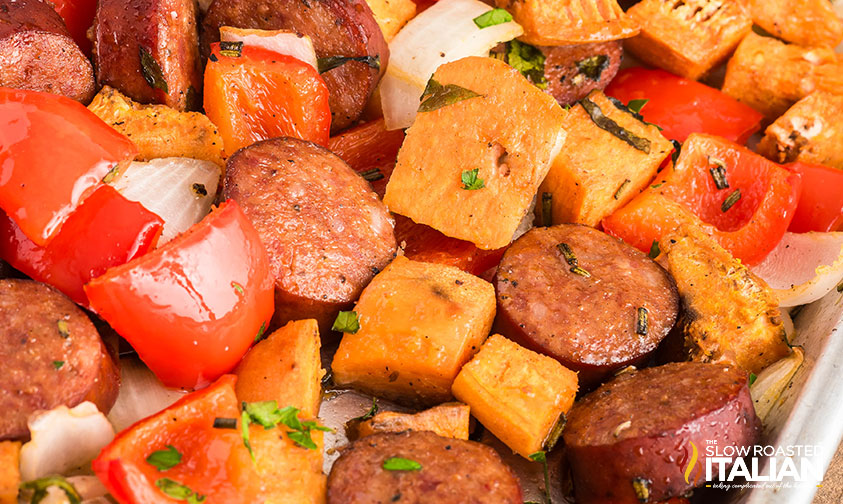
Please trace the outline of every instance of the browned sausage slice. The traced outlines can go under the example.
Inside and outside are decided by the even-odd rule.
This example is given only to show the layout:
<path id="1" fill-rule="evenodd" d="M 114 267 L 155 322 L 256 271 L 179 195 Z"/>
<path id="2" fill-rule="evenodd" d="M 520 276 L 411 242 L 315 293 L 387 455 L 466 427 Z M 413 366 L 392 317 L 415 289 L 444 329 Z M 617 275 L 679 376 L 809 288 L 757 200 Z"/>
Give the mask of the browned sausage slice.
<path id="1" fill-rule="evenodd" d="M 751 399 L 746 372 L 738 368 L 711 364 L 684 362 L 624 373 L 579 401 L 569 413 L 567 425 L 563 433 L 568 460 L 572 469 L 577 504 L 597 503 L 632 504 L 658 501 L 679 495 L 704 482 L 709 446 L 716 445 L 720 453 L 728 454 L 732 448 L 753 446 L 758 440 L 760 427 Z M 687 484 L 684 475 L 693 458 L 694 446 L 697 450 L 697 461 L 691 468 Z"/>
<path id="2" fill-rule="evenodd" d="M 271 327 L 279 327 L 291 320 L 315 318 L 319 323 L 322 335 L 328 332 L 338 311 L 349 307 L 375 274 L 393 259 L 396 248 L 392 218 L 369 184 L 336 155 L 315 144 L 291 138 L 278 138 L 259 142 L 238 151 L 228 159 L 223 196 L 237 201 L 256 228 L 267 249 L 276 283 L 276 309 Z"/>
<path id="3" fill-rule="evenodd" d="M 587 226 L 561 225 L 531 230 L 513 243 L 504 255 L 495 278 L 498 307 L 496 326 L 500 333 L 530 348 L 555 358 L 568 368 L 579 372 L 581 388 L 595 384 L 617 369 L 643 361 L 667 334 L 676 320 L 678 309 L 678 294 L 673 280 L 664 269 L 639 251 L 610 236 Z"/>
<path id="4" fill-rule="evenodd" d="M 162 103 L 179 110 L 196 109 L 201 102 L 199 95 L 202 88 L 195 6 L 194 0 L 99 0 L 94 25 L 95 40 L 94 45 L 98 84 L 112 86 L 136 101 L 144 103 Z"/>
<path id="5" fill-rule="evenodd" d="M 220 40 L 219 27 L 224 26 L 272 30 L 283 29 L 292 30 L 311 37 L 318 58 L 341 57 L 357 58 L 362 61 L 349 60 L 337 67 L 321 74 L 329 90 L 329 103 L 332 115 L 332 132 L 347 128 L 359 118 L 388 63 L 388 46 L 368 4 L 363 0 L 215 0 L 211 5 L 203 22 L 201 44 L 203 55 L 208 56 L 210 43 Z"/>
<path id="6" fill-rule="evenodd" d="M 94 95 L 94 77 L 91 63 L 72 39 L 62 19 L 49 3 L 39 0 L 0 0 L 0 86 L 59 94 L 87 104 Z"/>
<path id="7" fill-rule="evenodd" d="M 444 438 L 430 432 L 406 432 L 377 434 L 360 439 L 347 448 L 334 464 L 328 479 L 327 504 L 376 504 L 394 502 L 412 504 L 522 504 L 520 484 L 511 469 L 503 463 L 498 455 L 491 447 L 475 442 Z M 391 471 L 383 468 L 384 461 L 394 457 L 408 459 L 421 465 L 421 469 L 409 471 Z"/>
<path id="8" fill-rule="evenodd" d="M 0 440 L 28 438 L 27 417 L 34 411 L 64 405 L 71 407 L 87 400 L 93 402 L 106 414 L 115 402 L 119 386 L 119 372 L 115 361 L 108 352 L 92 322 L 71 300 L 50 287 L 30 280 L 0 279 L 0 360 L 4 370 L 0 378 Z"/>
<path id="9" fill-rule="evenodd" d="M 545 74 L 548 84 L 547 91 L 562 105 L 572 104 L 584 98 L 593 90 L 603 90 L 616 74 L 619 68 L 623 53 L 621 40 L 596 43 L 550 47 L 538 47 L 546 55 L 545 68 Z"/>

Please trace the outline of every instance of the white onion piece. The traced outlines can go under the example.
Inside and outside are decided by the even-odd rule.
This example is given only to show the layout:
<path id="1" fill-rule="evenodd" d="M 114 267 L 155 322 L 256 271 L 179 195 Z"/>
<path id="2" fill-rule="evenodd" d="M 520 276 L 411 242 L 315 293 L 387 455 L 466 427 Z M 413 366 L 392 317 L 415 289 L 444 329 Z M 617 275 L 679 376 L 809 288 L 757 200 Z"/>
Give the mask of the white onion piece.
<path id="1" fill-rule="evenodd" d="M 767 282 L 774 291 L 782 307 L 790 307 L 810 303 L 822 297 L 836 287 L 843 278 L 843 232 L 824 233 L 813 232 L 809 233 L 786 233 L 777 246 L 762 263 L 752 268 L 753 272 Z"/>
<path id="2" fill-rule="evenodd" d="M 93 403 L 86 401 L 72 408 L 60 406 L 50 410 L 37 412 L 31 415 L 28 421 L 31 440 L 22 446 L 20 454 L 20 473 L 22 481 L 29 481 L 50 475 L 61 474 L 87 464 L 97 456 L 103 447 L 114 438 L 114 429 L 107 419 Z"/>
<path id="3" fill-rule="evenodd" d="M 140 202 L 144 207 L 160 216 L 165 221 L 159 245 L 167 242 L 201 220 L 210 210 L 215 198 L 220 177 L 220 167 L 213 162 L 187 158 L 168 158 L 154 159 L 148 162 L 132 162 L 112 184 L 123 196 L 132 201 Z M 201 192 L 200 186 L 204 188 L 204 196 Z"/>
<path id="4" fill-rule="evenodd" d="M 300 35 L 290 30 L 271 30 L 245 29 L 225 26 L 220 28 L 220 37 L 222 41 L 239 41 L 248 46 L 260 47 L 284 55 L 288 55 L 311 65 L 314 69 L 318 69 L 317 59 L 311 38 L 305 35 Z"/>
<path id="5" fill-rule="evenodd" d="M 138 359 L 134 357 L 121 359 L 121 387 L 116 403 L 109 413 L 108 418 L 118 432 L 123 430 L 138 421 L 164 409 L 185 395 L 183 390 L 166 388 L 145 365 Z"/>
<path id="6" fill-rule="evenodd" d="M 96 476 L 83 475 L 64 478 L 64 479 L 74 487 L 82 499 L 81 504 L 113 504 L 114 502 L 107 497 L 108 491 Z M 40 504 L 70 504 L 70 500 L 64 490 L 57 486 L 50 486 L 46 488 L 46 495 L 40 502 Z M 24 499 L 20 502 L 29 502 L 23 498 L 29 495 L 22 494 L 19 499 Z"/>
<path id="7" fill-rule="evenodd" d="M 757 415 L 762 422 L 772 409 L 777 401 L 789 385 L 793 377 L 803 363 L 804 355 L 802 349 L 794 346 L 792 353 L 770 365 L 758 374 L 755 382 L 751 385 L 750 390 Z"/>
<path id="8" fill-rule="evenodd" d="M 414 120 L 421 96 L 428 80 L 440 65 L 469 56 L 486 56 L 490 50 L 499 43 L 511 40 L 524 33 L 522 27 L 513 21 L 479 29 L 472 19 L 493 8 L 479 0 L 440 0 L 407 23 L 389 44 L 390 54 L 388 67 L 380 85 L 381 102 L 387 129 L 391 130 L 409 127 Z"/>

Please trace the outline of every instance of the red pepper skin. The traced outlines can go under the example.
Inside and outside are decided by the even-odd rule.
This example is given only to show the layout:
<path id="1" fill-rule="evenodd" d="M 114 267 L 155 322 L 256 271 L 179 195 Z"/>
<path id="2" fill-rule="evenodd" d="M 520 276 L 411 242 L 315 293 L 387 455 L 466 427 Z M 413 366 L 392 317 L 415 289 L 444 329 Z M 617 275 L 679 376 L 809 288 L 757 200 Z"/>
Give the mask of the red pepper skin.
<path id="1" fill-rule="evenodd" d="M 744 145 L 749 137 L 760 129 L 763 116 L 750 107 L 709 86 L 674 75 L 662 70 L 653 70 L 640 67 L 632 67 L 620 71 L 606 89 L 605 94 L 617 98 L 625 104 L 634 99 L 648 99 L 640 113 L 646 121 L 656 124 L 663 129 L 662 134 L 667 138 L 683 142 L 691 133 L 705 133 L 722 137 Z"/>
<path id="2" fill-rule="evenodd" d="M 788 169 L 802 176 L 802 193 L 795 213 L 788 230 L 792 232 L 801 233 L 814 231 L 823 232 L 843 231 L 843 170 L 820 165 L 797 162 L 784 165 Z"/>
<path id="3" fill-rule="evenodd" d="M 202 388 L 234 368 L 256 338 L 268 324 L 274 310 L 274 283 L 265 249 L 256 231 L 236 202 L 229 200 L 186 232 L 151 252 L 126 264 L 112 268 L 86 285 L 85 290 L 92 308 L 132 345 L 140 357 L 166 386 L 185 388 Z"/>
<path id="4" fill-rule="evenodd" d="M 660 171 L 652 185 L 621 209 L 603 220 L 602 224 L 605 231 L 646 252 L 663 235 L 684 222 L 694 222 L 704 228 L 727 250 L 750 266 L 760 263 L 778 244 L 794 217 L 801 190 L 801 176 L 786 169 L 738 145 L 721 138 L 693 133 L 684 144 L 676 166 L 670 166 Z M 728 188 L 718 189 L 710 170 L 716 166 L 710 159 L 716 159 L 725 163 Z M 738 189 L 741 197 L 730 207 L 724 203 Z"/>
<path id="5" fill-rule="evenodd" d="M 87 37 L 87 31 L 93 24 L 97 4 L 96 0 L 51 0 L 57 12 L 63 19 L 73 39 L 86 55 L 91 56 L 91 42 Z"/>
<path id="6" fill-rule="evenodd" d="M 138 152 L 134 144 L 79 103 L 66 97 L 42 92 L 0 88 L 0 208 L 17 223 L 23 233 L 37 245 L 46 245 L 58 232 L 61 226 L 80 203 L 98 187 L 106 174 L 119 163 L 132 160 Z"/>
<path id="7" fill-rule="evenodd" d="M 93 278 L 106 272 L 108 268 L 120 265 L 143 255 L 155 247 L 163 226 L 162 219 L 139 204 L 126 199 L 110 186 L 104 184 L 92 194 L 72 213 L 53 240 L 45 246 L 39 246 L 26 237 L 12 219 L 0 212 L 0 257 L 17 269 L 36 280 L 53 286 L 81 305 L 87 306 L 88 302 L 82 287 Z"/>

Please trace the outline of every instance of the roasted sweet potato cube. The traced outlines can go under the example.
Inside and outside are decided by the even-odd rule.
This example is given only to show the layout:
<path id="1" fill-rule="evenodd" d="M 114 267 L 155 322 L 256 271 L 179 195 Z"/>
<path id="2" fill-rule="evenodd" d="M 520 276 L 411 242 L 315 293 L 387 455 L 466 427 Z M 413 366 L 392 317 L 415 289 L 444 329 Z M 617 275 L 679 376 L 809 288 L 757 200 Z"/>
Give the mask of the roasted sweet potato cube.
<path id="1" fill-rule="evenodd" d="M 357 429 L 358 436 L 363 437 L 377 433 L 390 432 L 400 432 L 408 430 L 417 431 L 429 431 L 443 437 L 467 440 L 469 433 L 470 407 L 464 404 L 455 402 L 447 403 L 413 414 L 401 413 L 388 411 L 379 413 L 372 418 L 361 423 Z"/>
<path id="2" fill-rule="evenodd" d="M 762 279 L 758 278 L 697 226 L 682 225 L 677 231 L 667 234 L 660 242 L 662 254 L 660 261 L 675 279 L 685 313 L 679 323 L 684 335 L 684 346 L 692 360 L 704 362 L 724 362 L 733 363 L 752 373 L 758 373 L 766 366 L 791 353 L 775 295 Z"/>
<path id="3" fill-rule="evenodd" d="M 222 139 L 213 123 L 203 114 L 196 112 L 181 112 L 164 105 L 145 105 L 135 102 L 118 91 L 108 86 L 104 86 L 87 107 L 105 122 L 134 142 L 139 151 L 138 159 L 143 161 L 156 158 L 173 157 L 184 157 L 211 161 L 224 168 Z"/>
<path id="4" fill-rule="evenodd" d="M 416 12 L 416 3 L 412 0 L 366 0 L 383 34 L 386 41 L 389 42 L 407 22 L 415 16 Z"/>
<path id="5" fill-rule="evenodd" d="M 412 261 L 399 256 L 364 289 L 355 308 L 359 324 L 358 332 L 344 334 L 332 364 L 334 382 L 339 385 L 351 386 L 372 394 L 405 403 L 430 405 L 452 400 L 451 384 L 462 366 L 478 349 L 490 331 L 495 312 L 495 291 L 490 283 L 450 266 Z"/>
<path id="6" fill-rule="evenodd" d="M 647 124 L 637 118 L 621 103 L 607 98 L 601 91 L 592 91 L 583 102 L 572 107 L 565 120 L 564 127 L 568 133 L 566 144 L 553 163 L 539 190 L 540 201 L 535 207 L 540 224 L 580 223 L 593 226 L 628 202 L 645 188 L 655 175 L 660 165 L 672 150 L 672 144 L 662 136 L 656 126 Z M 551 222 L 544 222 L 549 215 Z"/>
<path id="7" fill-rule="evenodd" d="M 539 185 L 562 146 L 565 136 L 562 126 L 564 112 L 554 99 L 527 81 L 517 70 L 494 58 L 467 57 L 441 66 L 434 75 L 429 87 L 438 91 L 421 103 L 434 110 L 420 112 L 408 131 L 386 190 L 384 201 L 391 211 L 409 217 L 415 222 L 428 225 L 448 236 L 472 242 L 479 248 L 487 250 L 500 248 L 509 244 L 519 224 L 528 211 Z"/>
<path id="8" fill-rule="evenodd" d="M 559 434 L 555 429 L 573 405 L 578 386 L 577 374 L 563 366 L 556 360 L 529 350 L 499 335 L 492 335 L 474 358 L 462 368 L 455 381 L 452 388 L 455 397 L 469 405 L 473 416 L 485 427 L 515 452 L 525 457 L 543 449 L 550 438 Z"/>
<path id="9" fill-rule="evenodd" d="M 765 115 L 769 120 L 775 120 L 800 99 L 817 90 L 843 95 L 843 57 L 826 48 L 812 48 L 786 44 L 772 38 L 750 33 L 740 44 L 728 64 L 722 91 L 739 101 L 743 102 Z"/>
<path id="10" fill-rule="evenodd" d="M 524 28 L 524 35 L 519 39 L 530 44 L 555 46 L 579 43 L 591 43 L 628 38 L 638 33 L 639 25 L 623 12 L 616 0 L 495 0 L 498 7 L 504 8 L 512 14 L 515 21 Z"/>
<path id="11" fill-rule="evenodd" d="M 825 47 L 834 48 L 843 40 L 843 21 L 836 14 L 831 2 L 827 0 L 741 0 L 746 7 L 754 23 L 773 36 L 789 42 L 805 46 Z"/>
<path id="12" fill-rule="evenodd" d="M 314 449 L 305 448 L 294 443 L 285 433 L 289 430 L 283 424 L 268 430 L 258 424 L 252 424 L 249 429 L 250 444 L 255 458 L 255 467 L 260 477 L 259 502 L 270 504 L 324 504 L 326 500 L 326 489 L 327 479 L 322 470 L 323 460 L 324 437 L 321 431 L 311 431 L 311 438 L 318 447 Z"/>
<path id="13" fill-rule="evenodd" d="M 727 59 L 747 33 L 751 32 L 752 22 L 739 3 L 730 0 L 643 0 L 629 9 L 628 14 L 642 26 L 639 35 L 625 41 L 625 48 L 643 61 L 690 79 L 696 80 Z"/>
<path id="14" fill-rule="evenodd" d="M 799 101 L 766 129 L 765 136 L 758 145 L 758 152 L 767 157 L 780 163 L 799 161 L 824 165 L 843 169 L 843 124 L 840 119 L 843 115 L 843 96 L 822 92 L 815 92 Z"/>
<path id="15" fill-rule="evenodd" d="M 251 348 L 235 370 L 237 376 L 236 393 L 239 401 L 252 402 L 275 400 L 281 407 L 292 406 L 300 409 L 304 417 L 316 417 L 321 403 L 321 380 L 325 371 L 321 368 L 320 349 L 320 339 L 317 321 L 311 319 L 306 320 L 292 321 L 274 332 Z"/>
<path id="16" fill-rule="evenodd" d="M 21 443 L 17 441 L 0 441 L 0 504 L 18 504 L 17 498 L 19 486 L 21 482 L 20 478 L 19 461 Z"/>

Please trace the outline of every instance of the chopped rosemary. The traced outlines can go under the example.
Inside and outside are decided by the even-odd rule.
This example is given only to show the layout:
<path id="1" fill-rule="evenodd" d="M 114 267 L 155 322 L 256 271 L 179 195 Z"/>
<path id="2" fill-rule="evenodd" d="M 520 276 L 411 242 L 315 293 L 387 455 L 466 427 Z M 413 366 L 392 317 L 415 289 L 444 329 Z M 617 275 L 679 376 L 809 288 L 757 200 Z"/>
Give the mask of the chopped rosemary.
<path id="1" fill-rule="evenodd" d="M 651 142 L 647 139 L 638 136 L 620 126 L 613 120 L 604 114 L 599 105 L 585 97 L 580 103 L 593 121 L 598 127 L 610 133 L 634 148 L 648 154 L 650 153 Z"/>
<path id="2" fill-rule="evenodd" d="M 648 256 L 652 259 L 656 259 L 660 254 L 661 253 L 660 248 L 659 241 L 657 240 L 653 240 Z"/>
<path id="3" fill-rule="evenodd" d="M 586 278 L 590 278 L 591 274 L 586 270 L 578 266 L 575 266 L 570 268 L 570 272 L 577 274 Z"/>
<path id="4" fill-rule="evenodd" d="M 221 41 L 220 44 L 220 51 L 219 51 L 222 56 L 238 58 L 241 57 L 242 53 L 243 41 Z"/>
<path id="5" fill-rule="evenodd" d="M 369 170 L 367 170 L 359 173 L 366 180 L 371 182 L 383 179 L 384 176 L 377 167 Z"/>
<path id="6" fill-rule="evenodd" d="M 631 182 L 631 180 L 629 179 L 625 179 L 618 188 L 612 197 L 617 201 L 622 193 Z"/>
<path id="7" fill-rule="evenodd" d="M 723 202 L 721 206 L 721 211 L 725 213 L 741 199 L 741 194 L 740 189 L 737 189 L 729 195 Z"/>
<path id="8" fill-rule="evenodd" d="M 236 429 L 237 422 L 237 418 L 220 417 L 214 418 L 213 428 L 224 429 Z"/>
<path id="9" fill-rule="evenodd" d="M 553 195 L 549 192 L 542 192 L 542 199 L 541 203 L 542 207 L 542 226 L 548 227 L 552 225 L 552 201 Z"/>
<path id="10" fill-rule="evenodd" d="M 714 181 L 715 185 L 718 190 L 722 190 L 730 187 L 726 175 L 726 166 L 723 161 L 715 157 L 709 156 L 709 164 L 714 165 L 709 171 Z"/>
<path id="11" fill-rule="evenodd" d="M 558 244 L 557 248 L 562 254 L 569 266 L 578 266 L 578 261 L 572 249 L 568 244 L 563 242 Z"/>
<path id="12" fill-rule="evenodd" d="M 649 327 L 648 314 L 648 310 L 644 307 L 639 307 L 637 310 L 637 317 L 635 329 L 636 334 L 643 336 L 647 336 Z"/>

